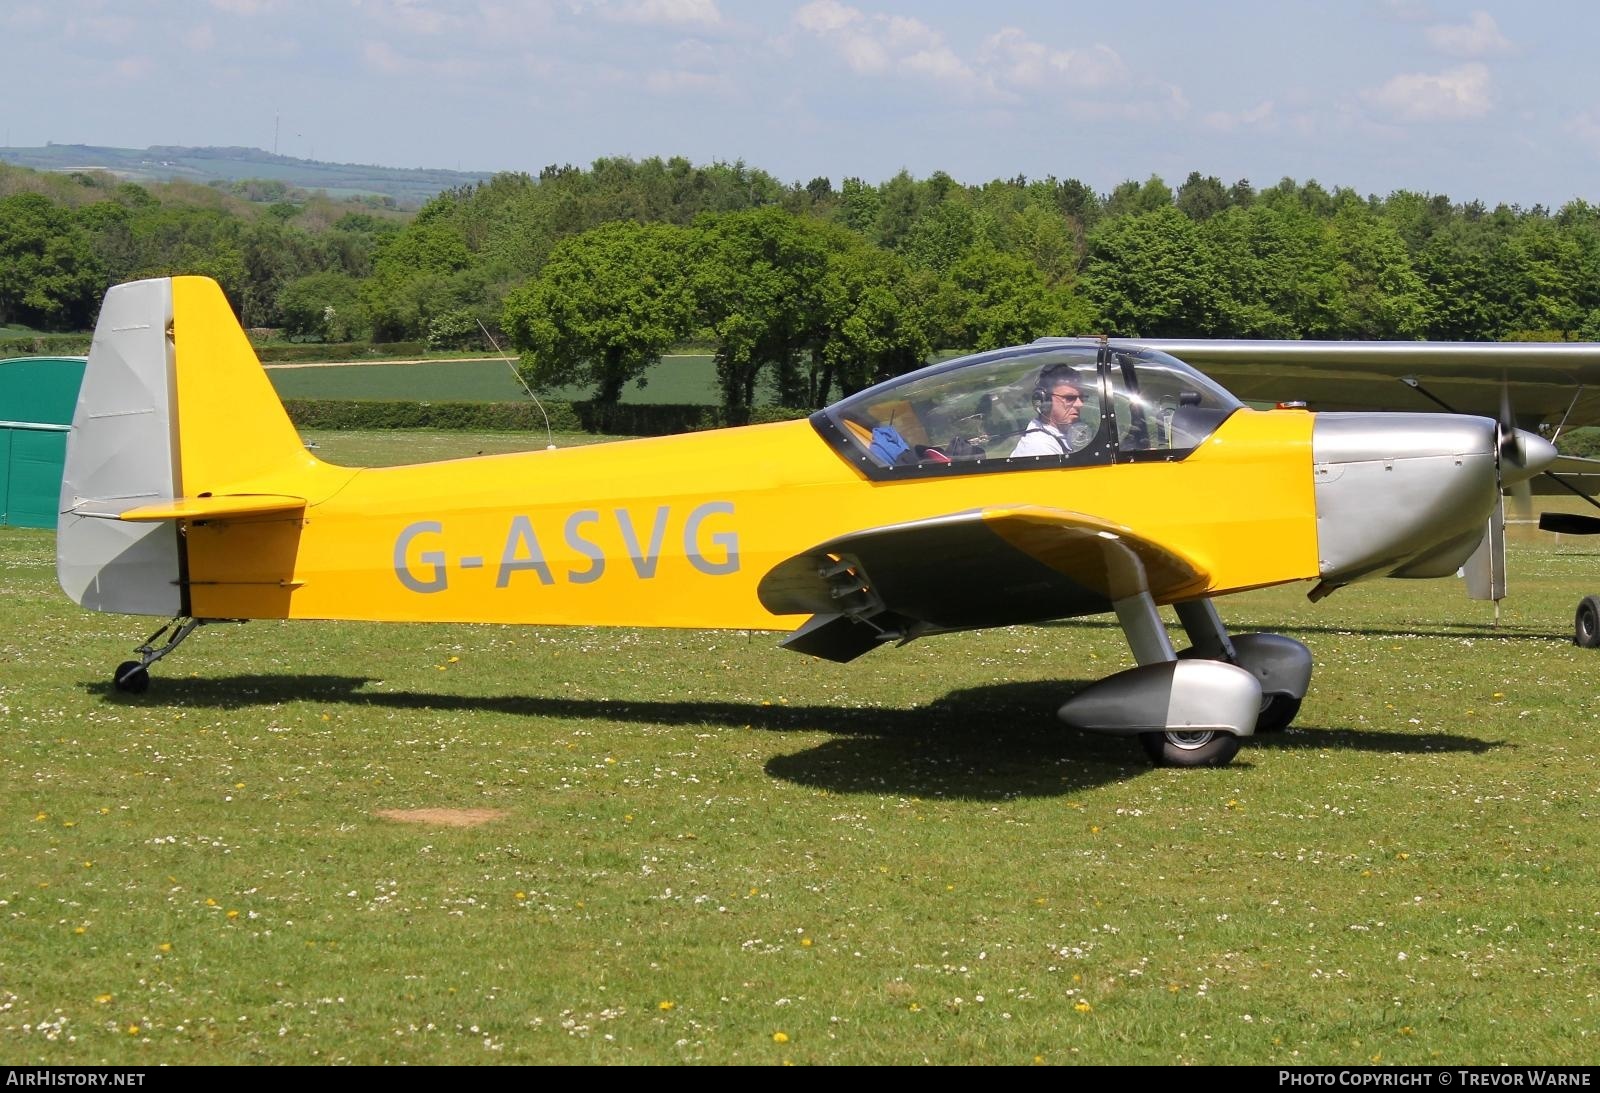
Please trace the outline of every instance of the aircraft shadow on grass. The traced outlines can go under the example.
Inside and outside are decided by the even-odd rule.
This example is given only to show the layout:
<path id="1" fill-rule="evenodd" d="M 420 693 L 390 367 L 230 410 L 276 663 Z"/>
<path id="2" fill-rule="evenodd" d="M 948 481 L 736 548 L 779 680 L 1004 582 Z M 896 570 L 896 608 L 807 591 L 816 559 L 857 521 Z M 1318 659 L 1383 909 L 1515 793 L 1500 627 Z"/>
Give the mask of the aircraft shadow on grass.
<path id="1" fill-rule="evenodd" d="M 237 675 L 217 678 L 163 679 L 159 701 L 170 705 L 236 709 L 300 702 L 318 702 L 387 709 L 457 711 L 570 721 L 608 720 L 672 726 L 716 726 L 781 733 L 828 733 L 832 739 L 767 761 L 765 769 L 773 778 L 841 793 L 892 793 L 927 797 L 990 800 L 1064 795 L 1150 773 L 1136 742 L 1067 728 L 1054 719 L 1055 710 L 1074 688 L 1093 682 L 1051 680 L 1007 683 L 957 690 L 925 706 L 912 709 L 832 705 L 783 705 L 701 700 L 619 700 L 528 695 L 471 696 L 422 691 L 369 690 L 367 677 L 334 675 Z M 1246 763 L 1253 749 L 1335 750 L 1411 754 L 1451 752 L 1482 753 L 1505 744 L 1441 731 L 1426 734 L 1297 726 L 1287 732 L 1257 736 L 1240 755 Z M 98 681 L 84 688 L 120 704 L 147 704 L 151 698 L 131 698 Z"/>
<path id="2" fill-rule="evenodd" d="M 1258 629 L 1286 635 L 1374 636 L 1388 638 L 1467 638 L 1508 641 L 1546 642 L 1557 639 L 1571 640 L 1565 630 L 1558 633 L 1552 624 L 1550 631 L 1537 627 L 1500 625 L 1486 623 L 1437 623 L 1424 625 L 1354 626 L 1336 623 L 1318 624 L 1295 624 L 1275 623 Z M 1120 629 L 1115 620 L 1089 619 L 1075 619 L 1034 624 L 1048 628 L 1077 629 Z M 1257 627 L 1235 621 L 1230 628 L 1236 635 L 1258 631 Z"/>

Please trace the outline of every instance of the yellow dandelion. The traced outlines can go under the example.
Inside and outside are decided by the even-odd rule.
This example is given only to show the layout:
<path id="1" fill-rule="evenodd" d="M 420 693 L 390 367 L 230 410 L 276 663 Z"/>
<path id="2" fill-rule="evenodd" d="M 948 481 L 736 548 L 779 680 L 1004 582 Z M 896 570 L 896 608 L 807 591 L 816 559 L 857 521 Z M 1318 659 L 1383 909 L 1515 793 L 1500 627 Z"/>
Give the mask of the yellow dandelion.
<path id="1" fill-rule="evenodd" d="M 1505 696 L 1503 692 L 1497 692 L 1492 693 L 1492 699 L 1503 699 Z"/>
<path id="2" fill-rule="evenodd" d="M 1237 809 L 1241 807 L 1239 801 L 1236 799 L 1231 799 L 1226 802 L 1226 808 L 1231 809 Z"/>
<path id="3" fill-rule="evenodd" d="M 1101 829 L 1099 825 L 1091 825 L 1089 830 L 1091 834 L 1097 834 L 1101 832 Z"/>
<path id="4" fill-rule="evenodd" d="M 241 789 L 245 788 L 246 783 L 242 781 L 234 783 L 234 789 Z"/>
<path id="5" fill-rule="evenodd" d="M 111 811 L 109 807 L 101 807 L 98 811 L 100 815 L 108 815 Z"/>
<path id="6" fill-rule="evenodd" d="M 67 828 L 72 828 L 76 826 L 77 822 L 73 820 L 63 821 L 63 826 Z"/>
<path id="7" fill-rule="evenodd" d="M 1092 1012 L 1092 1005 L 1085 1000 L 1080 1000 L 1074 1004 L 1074 1010 L 1081 1014 L 1087 1014 Z"/>
<path id="8" fill-rule="evenodd" d="M 1408 860 L 1409 856 L 1407 852 L 1402 851 L 1396 854 L 1397 860 Z"/>
<path id="9" fill-rule="evenodd" d="M 526 893 L 522 891 L 519 891 L 514 894 L 514 898 L 518 901 L 524 901 L 527 897 Z"/>
<path id="10" fill-rule="evenodd" d="M 614 765 L 617 761 L 614 757 L 608 756 L 605 759 L 605 763 L 608 765 Z"/>
<path id="11" fill-rule="evenodd" d="M 1033 1065 L 1044 1065 L 1045 1060 L 1043 1055 L 1035 1055 L 1033 1058 Z"/>
<path id="12" fill-rule="evenodd" d="M 748 895 L 752 897 L 759 895 L 759 889 L 753 885 L 749 890 Z"/>
<path id="13" fill-rule="evenodd" d="M 102 993 L 95 996 L 94 1001 L 98 1004 L 106 1004 L 112 1001 L 113 995 L 109 993 Z"/>
<path id="14" fill-rule="evenodd" d="M 85 935 L 87 927 L 80 925 L 75 927 L 73 931 L 75 935 Z"/>
<path id="15" fill-rule="evenodd" d="M 673 1010 L 677 1004 L 673 1001 L 669 1000 L 663 1000 L 658 1003 L 658 1010 L 665 1012 Z"/>
<path id="16" fill-rule="evenodd" d="M 34 822 L 41 822 L 48 819 L 48 813 L 41 811 L 36 814 L 34 818 Z"/>
<path id="17" fill-rule="evenodd" d="M 136 1025 L 129 1025 L 126 1030 L 128 1035 L 138 1035 L 140 1032 L 140 1026 Z"/>
<path id="18" fill-rule="evenodd" d="M 321 720 L 325 722 L 330 721 L 331 719 L 330 715 L 324 712 L 321 716 Z"/>
<path id="19" fill-rule="evenodd" d="M 809 948 L 813 946 L 813 940 L 809 937 L 803 937 L 800 943 L 802 947 Z"/>
<path id="20" fill-rule="evenodd" d="M 94 864 L 92 860 L 86 860 L 82 862 L 82 867 L 86 869 L 92 868 Z"/>
<path id="21" fill-rule="evenodd" d="M 239 918 L 240 912 L 235 909 L 231 909 L 226 912 L 226 917 L 231 920 Z"/>
<path id="22" fill-rule="evenodd" d="M 788 1034 L 782 1031 L 777 1031 L 772 1034 L 773 1043 L 784 1044 L 789 1042 L 789 1038 Z"/>
<path id="23" fill-rule="evenodd" d="M 629 813 L 624 815 L 624 821 L 631 823 L 634 818 L 633 814 Z"/>
<path id="24" fill-rule="evenodd" d="M 163 953 L 169 953 L 172 951 L 173 947 L 172 943 L 168 942 L 163 942 L 158 947 L 159 951 Z"/>
<path id="25" fill-rule="evenodd" d="M 214 907 L 218 906 L 217 901 L 213 898 L 209 897 L 204 901 L 206 906 L 210 907 Z"/>
<path id="26" fill-rule="evenodd" d="M 461 657 L 457 656 L 451 656 L 447 659 L 447 663 L 459 663 Z"/>
<path id="27" fill-rule="evenodd" d="M 1402 1035 L 1411 1036 L 1415 1034 L 1414 1028 L 1410 1026 L 1402 1026 L 1400 1030 L 1399 1030 Z"/>
<path id="28" fill-rule="evenodd" d="M 908 1005 L 909 1012 L 914 1013 L 921 1012 L 923 1008 L 919 1003 L 913 1002 Z"/>

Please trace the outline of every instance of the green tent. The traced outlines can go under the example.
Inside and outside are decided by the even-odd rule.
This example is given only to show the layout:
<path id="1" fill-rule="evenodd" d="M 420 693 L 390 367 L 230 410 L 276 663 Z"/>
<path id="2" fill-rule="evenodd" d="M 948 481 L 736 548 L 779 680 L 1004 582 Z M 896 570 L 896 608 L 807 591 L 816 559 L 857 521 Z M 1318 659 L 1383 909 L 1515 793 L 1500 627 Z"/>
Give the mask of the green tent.
<path id="1" fill-rule="evenodd" d="M 55 528 L 67 437 L 85 367 L 85 358 L 30 357 L 0 360 L 0 524 L 26 527 Z"/>

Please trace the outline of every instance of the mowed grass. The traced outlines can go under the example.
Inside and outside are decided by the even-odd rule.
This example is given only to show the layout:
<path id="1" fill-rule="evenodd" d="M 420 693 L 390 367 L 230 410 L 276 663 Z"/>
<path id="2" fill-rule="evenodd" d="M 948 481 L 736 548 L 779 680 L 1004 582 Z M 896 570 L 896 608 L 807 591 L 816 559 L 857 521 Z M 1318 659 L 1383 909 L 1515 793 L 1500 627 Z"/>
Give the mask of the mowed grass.
<path id="1" fill-rule="evenodd" d="M 1600 777 L 1599 658 L 1568 640 L 1575 599 L 1600 587 L 1600 555 L 1584 541 L 1519 540 L 1501 627 L 1452 582 L 1374 582 L 1311 606 L 1297 586 L 1222 601 L 1236 629 L 1277 629 L 1312 646 L 1317 676 L 1295 728 L 1251 743 L 1225 770 L 1151 770 L 1135 744 L 1065 730 L 1050 713 L 1078 685 L 1132 663 L 1119 631 L 1104 619 L 931 638 L 839 666 L 784 653 L 767 633 L 308 623 L 209 626 L 157 668 L 147 696 L 115 694 L 109 672 L 155 624 L 78 610 L 54 586 L 51 533 L 0 529 L 0 718 L 0 1056 L 15 1064 L 76 1063 L 1562 1063 L 1589 1064 L 1600 1039 L 1600 853 L 1593 848 Z M 382 810 L 496 810 L 475 828 L 386 820 Z M 417 449 L 389 436 L 370 443 L 366 462 Z"/>
<path id="2" fill-rule="evenodd" d="M 411 364 L 400 363 L 271 367 L 266 371 L 281 398 L 496 402 L 523 401 L 528 397 L 503 359 L 469 360 L 430 361 Z M 714 362 L 710 355 L 669 355 L 648 374 L 646 385 L 628 384 L 623 391 L 623 403 L 717 405 L 720 401 Z M 578 401 L 592 397 L 592 391 L 583 387 L 554 387 L 536 392 L 543 397 Z"/>

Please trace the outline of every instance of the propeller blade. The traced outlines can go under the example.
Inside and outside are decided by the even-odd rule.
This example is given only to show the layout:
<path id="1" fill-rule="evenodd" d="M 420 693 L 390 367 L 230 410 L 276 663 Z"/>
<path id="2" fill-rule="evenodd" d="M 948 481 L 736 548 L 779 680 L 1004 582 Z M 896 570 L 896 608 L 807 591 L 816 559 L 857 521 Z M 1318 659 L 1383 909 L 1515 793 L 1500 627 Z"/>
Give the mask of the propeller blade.
<path id="1" fill-rule="evenodd" d="M 1527 478 L 1511 483 L 1512 513 L 1514 520 L 1520 523 L 1533 522 L 1533 502 L 1531 480 Z"/>
<path id="2" fill-rule="evenodd" d="M 1512 409 L 1508 383 L 1503 375 L 1500 391 L 1499 413 L 1497 419 L 1499 426 L 1499 453 L 1502 464 L 1522 468 L 1525 464 L 1524 452 L 1520 440 Z"/>

